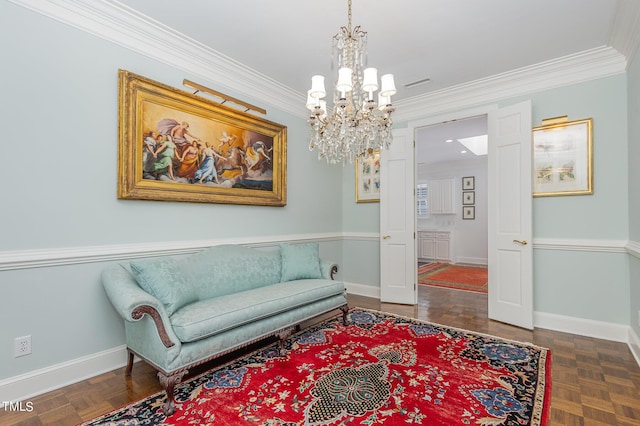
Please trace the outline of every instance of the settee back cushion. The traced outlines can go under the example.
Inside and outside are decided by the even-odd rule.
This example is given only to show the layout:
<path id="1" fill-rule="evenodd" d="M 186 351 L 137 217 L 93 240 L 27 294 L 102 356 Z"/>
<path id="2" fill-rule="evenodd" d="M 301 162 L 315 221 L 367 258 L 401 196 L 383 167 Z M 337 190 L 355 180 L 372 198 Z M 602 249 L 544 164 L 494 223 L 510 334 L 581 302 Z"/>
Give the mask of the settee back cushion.
<path id="1" fill-rule="evenodd" d="M 179 265 L 191 282 L 199 300 L 240 292 L 280 282 L 281 270 L 281 258 L 278 251 L 267 251 L 236 245 L 219 245 L 204 250 L 179 261 Z"/>
<path id="2" fill-rule="evenodd" d="M 188 304 L 198 300 L 195 290 L 191 284 L 186 278 L 174 259 L 169 257 L 163 257 L 159 258 L 145 259 L 131 261 L 130 263 L 132 274 L 142 289 L 154 296 L 164 305 L 168 315 L 172 315 L 175 311 Z"/>
<path id="3" fill-rule="evenodd" d="M 318 243 L 295 244 L 280 243 L 280 251 L 282 262 L 282 282 L 286 282 L 301 279 L 318 279 L 323 277 L 320 269 L 319 248 Z"/>

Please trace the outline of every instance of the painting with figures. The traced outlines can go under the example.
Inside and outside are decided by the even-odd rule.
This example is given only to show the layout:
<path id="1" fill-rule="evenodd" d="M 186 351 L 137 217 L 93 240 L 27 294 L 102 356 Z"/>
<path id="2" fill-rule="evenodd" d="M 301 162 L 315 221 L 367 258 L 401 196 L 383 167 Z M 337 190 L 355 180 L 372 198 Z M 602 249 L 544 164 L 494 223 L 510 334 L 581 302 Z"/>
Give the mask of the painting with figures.
<path id="1" fill-rule="evenodd" d="M 180 91 L 122 70 L 120 85 L 120 167 L 121 175 L 119 191 L 120 198 L 131 198 L 157 200 L 267 205 L 281 206 L 285 204 L 286 152 L 286 127 L 268 121 L 188 93 Z"/>
<path id="2" fill-rule="evenodd" d="M 143 125 L 145 129 L 143 136 L 143 178 L 184 183 L 266 190 L 272 190 L 273 173 L 271 159 L 273 148 L 273 138 L 237 127 L 215 122 L 148 102 L 143 104 Z"/>

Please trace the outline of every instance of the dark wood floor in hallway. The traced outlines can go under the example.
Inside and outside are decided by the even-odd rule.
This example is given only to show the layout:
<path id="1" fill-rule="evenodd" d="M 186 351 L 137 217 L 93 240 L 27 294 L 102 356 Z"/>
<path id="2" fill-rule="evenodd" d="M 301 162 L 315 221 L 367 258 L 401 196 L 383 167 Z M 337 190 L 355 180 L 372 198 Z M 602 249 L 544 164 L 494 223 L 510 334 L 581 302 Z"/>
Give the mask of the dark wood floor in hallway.
<path id="1" fill-rule="evenodd" d="M 590 338 L 541 329 L 525 330 L 487 319 L 487 296 L 482 294 L 421 286 L 419 290 L 419 304 L 415 306 L 398 305 L 381 303 L 376 299 L 349 295 L 349 305 L 388 312 L 519 341 L 529 342 L 552 349 L 552 397 L 549 425 L 623 426 L 640 425 L 640 369 L 626 344 Z M 132 377 L 124 377 L 124 368 L 30 399 L 34 409 L 29 413 L 0 412 L 0 425 L 74 425 L 161 390 L 154 371 L 144 363 L 136 363 Z"/>

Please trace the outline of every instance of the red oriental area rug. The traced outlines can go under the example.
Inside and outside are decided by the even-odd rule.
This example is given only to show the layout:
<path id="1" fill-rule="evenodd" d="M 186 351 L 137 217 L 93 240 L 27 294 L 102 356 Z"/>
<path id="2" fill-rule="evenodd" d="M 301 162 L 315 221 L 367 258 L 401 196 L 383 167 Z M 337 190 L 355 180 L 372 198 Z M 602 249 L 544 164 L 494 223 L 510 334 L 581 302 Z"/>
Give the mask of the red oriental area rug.
<path id="1" fill-rule="evenodd" d="M 167 419 L 161 411 L 165 393 L 160 393 L 94 420 L 85 425 L 126 425 L 141 424 L 164 425 L 311 425 L 402 425 L 413 424 L 436 425 L 547 425 L 550 393 L 550 353 L 548 349 L 375 311 L 356 308 L 349 311 L 347 327 L 336 318 L 310 328 L 288 339 L 283 353 L 273 344 L 204 374 L 176 387 L 177 411 Z"/>
<path id="2" fill-rule="evenodd" d="M 475 267 L 455 265 L 439 263 L 435 263 L 418 268 L 418 283 L 426 285 L 483 293 L 487 293 L 488 289 L 488 270 L 484 267 Z"/>

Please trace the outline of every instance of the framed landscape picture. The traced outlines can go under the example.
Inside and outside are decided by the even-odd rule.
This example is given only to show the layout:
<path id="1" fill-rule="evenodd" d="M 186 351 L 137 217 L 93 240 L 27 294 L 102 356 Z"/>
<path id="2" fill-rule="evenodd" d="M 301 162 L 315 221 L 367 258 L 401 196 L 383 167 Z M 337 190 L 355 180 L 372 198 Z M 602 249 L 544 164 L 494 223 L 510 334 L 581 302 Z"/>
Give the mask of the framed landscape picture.
<path id="1" fill-rule="evenodd" d="M 544 120 L 543 125 L 533 129 L 533 196 L 552 196 L 593 194 L 592 118 L 568 122 L 564 116 L 556 119 Z"/>
<path id="2" fill-rule="evenodd" d="M 286 127 L 123 70 L 119 70 L 119 141 L 118 164 L 118 198 L 146 200 L 279 206 L 286 206 Z"/>
<path id="3" fill-rule="evenodd" d="M 380 161 L 379 152 L 377 151 L 368 156 L 356 157 L 355 167 L 356 173 L 356 203 L 371 202 L 379 202 L 380 198 Z"/>

